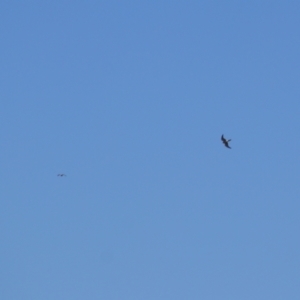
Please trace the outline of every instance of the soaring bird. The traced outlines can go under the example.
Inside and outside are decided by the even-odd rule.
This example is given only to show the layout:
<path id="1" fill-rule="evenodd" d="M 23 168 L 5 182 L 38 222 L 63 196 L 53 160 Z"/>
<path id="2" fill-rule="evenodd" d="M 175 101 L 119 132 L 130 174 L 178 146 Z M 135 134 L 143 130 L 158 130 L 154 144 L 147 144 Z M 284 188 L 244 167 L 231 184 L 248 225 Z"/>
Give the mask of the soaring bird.
<path id="1" fill-rule="evenodd" d="M 63 177 L 67 175 L 64 174 L 59 174 L 56 176 Z"/>
<path id="2" fill-rule="evenodd" d="M 223 135 L 222 133 L 221 139 L 224 144 L 227 148 L 231 149 L 230 145 L 229 147 L 229 141 L 230 143 L 231 139 L 226 140 Z"/>

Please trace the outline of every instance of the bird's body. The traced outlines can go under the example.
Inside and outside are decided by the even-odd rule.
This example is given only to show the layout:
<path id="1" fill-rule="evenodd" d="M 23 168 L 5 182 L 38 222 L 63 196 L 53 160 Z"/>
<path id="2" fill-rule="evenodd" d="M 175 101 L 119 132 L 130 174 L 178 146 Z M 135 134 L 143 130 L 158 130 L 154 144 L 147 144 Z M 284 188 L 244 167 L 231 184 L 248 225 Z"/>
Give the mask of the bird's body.
<path id="1" fill-rule="evenodd" d="M 65 177 L 67 175 L 63 174 L 58 174 L 57 176 L 61 177 Z"/>
<path id="2" fill-rule="evenodd" d="M 226 147 L 230 149 L 232 148 L 229 146 L 229 141 L 230 143 L 231 139 L 228 139 L 228 140 L 224 138 L 223 134 L 222 133 L 221 139 L 223 143 L 225 146 Z"/>

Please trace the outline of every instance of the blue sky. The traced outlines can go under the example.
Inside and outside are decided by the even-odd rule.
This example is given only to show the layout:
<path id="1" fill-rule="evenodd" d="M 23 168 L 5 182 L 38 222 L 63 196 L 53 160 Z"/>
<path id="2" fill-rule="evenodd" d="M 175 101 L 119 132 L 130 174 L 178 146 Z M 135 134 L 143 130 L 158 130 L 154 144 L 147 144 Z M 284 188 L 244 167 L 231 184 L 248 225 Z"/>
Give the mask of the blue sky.
<path id="1" fill-rule="evenodd" d="M 1 66 L 0 111 L 1 160 L 0 261 L 0 299 L 24 300 L 47 299 L 163 300 L 200 299 L 207 300 L 300 299 L 299 185 L 300 45 L 300 2 L 294 1 L 87 1 L 2 1 L 0 5 Z M 224 147 L 220 140 L 221 133 L 232 139 L 231 150 Z M 67 177 L 57 177 L 57 173 L 66 173 Z"/>

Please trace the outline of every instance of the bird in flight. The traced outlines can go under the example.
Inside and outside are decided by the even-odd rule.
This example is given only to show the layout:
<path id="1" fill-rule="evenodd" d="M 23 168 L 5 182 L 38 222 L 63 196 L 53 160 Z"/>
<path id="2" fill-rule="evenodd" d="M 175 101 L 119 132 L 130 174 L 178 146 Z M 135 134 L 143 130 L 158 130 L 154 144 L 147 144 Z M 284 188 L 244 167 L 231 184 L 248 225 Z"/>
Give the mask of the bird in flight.
<path id="1" fill-rule="evenodd" d="M 66 177 L 66 175 L 64 174 L 59 174 L 56 176 L 62 177 Z"/>
<path id="2" fill-rule="evenodd" d="M 223 135 L 222 133 L 221 139 L 224 144 L 227 148 L 231 149 L 230 145 L 229 147 L 229 141 L 230 143 L 231 139 L 226 140 Z"/>

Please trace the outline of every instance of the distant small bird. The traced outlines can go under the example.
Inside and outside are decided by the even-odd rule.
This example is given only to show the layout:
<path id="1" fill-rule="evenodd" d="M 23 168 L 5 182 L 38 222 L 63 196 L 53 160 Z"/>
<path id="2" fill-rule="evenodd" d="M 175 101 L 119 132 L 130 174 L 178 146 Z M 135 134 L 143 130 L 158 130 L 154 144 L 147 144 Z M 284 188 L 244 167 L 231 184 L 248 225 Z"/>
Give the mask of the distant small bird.
<path id="1" fill-rule="evenodd" d="M 57 176 L 62 177 L 67 176 L 64 174 L 57 174 Z"/>
<path id="2" fill-rule="evenodd" d="M 227 148 L 231 149 L 230 145 L 229 147 L 229 141 L 230 143 L 231 139 L 226 140 L 223 135 L 222 133 L 221 139 L 224 144 Z"/>

